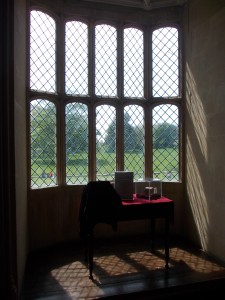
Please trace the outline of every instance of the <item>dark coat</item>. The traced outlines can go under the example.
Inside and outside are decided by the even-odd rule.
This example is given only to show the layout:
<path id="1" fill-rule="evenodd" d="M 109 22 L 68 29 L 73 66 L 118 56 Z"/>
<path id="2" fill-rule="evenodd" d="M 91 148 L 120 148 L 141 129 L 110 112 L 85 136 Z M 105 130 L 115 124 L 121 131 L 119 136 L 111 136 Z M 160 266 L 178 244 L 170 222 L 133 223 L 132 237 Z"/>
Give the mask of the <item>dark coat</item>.
<path id="1" fill-rule="evenodd" d="M 105 223 L 111 225 L 114 231 L 118 230 L 117 229 L 117 223 L 118 217 L 122 204 L 121 198 L 112 185 L 109 181 L 90 181 L 84 188 L 81 201 L 79 214 L 80 228 L 80 233 L 81 237 L 82 237 L 92 230 L 97 223 Z"/>

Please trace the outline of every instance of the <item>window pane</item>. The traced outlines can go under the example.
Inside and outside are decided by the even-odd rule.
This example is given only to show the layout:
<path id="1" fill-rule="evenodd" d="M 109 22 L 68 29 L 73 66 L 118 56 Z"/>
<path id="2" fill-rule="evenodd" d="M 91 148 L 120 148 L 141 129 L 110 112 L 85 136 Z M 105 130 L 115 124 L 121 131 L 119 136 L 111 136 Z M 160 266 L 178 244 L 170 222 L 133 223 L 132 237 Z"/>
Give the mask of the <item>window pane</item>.
<path id="1" fill-rule="evenodd" d="M 153 87 L 153 97 L 174 97 L 179 96 L 179 77 L 178 54 L 178 32 L 176 28 L 166 27 L 154 31 L 152 37 L 152 63 L 153 71 L 152 69 L 153 79 L 152 85 Z"/>
<path id="2" fill-rule="evenodd" d="M 66 93 L 69 94 L 88 95 L 88 29 L 86 24 L 76 21 L 66 22 L 66 29 L 65 62 L 65 73 L 66 79 L 65 77 L 66 87 Z"/>
<path id="3" fill-rule="evenodd" d="M 166 181 L 179 181 L 179 121 L 178 110 L 177 106 L 173 105 L 165 104 L 167 105 L 159 105 L 153 109 L 153 171 L 154 177 Z"/>
<path id="4" fill-rule="evenodd" d="M 66 180 L 67 184 L 80 184 L 88 182 L 88 113 L 87 106 L 81 103 L 71 103 L 66 106 L 66 160 Z"/>
<path id="5" fill-rule="evenodd" d="M 39 11 L 32 11 L 30 18 L 30 82 L 30 88 L 34 90 L 49 92 L 54 93 L 56 90 L 56 82 L 55 49 L 55 21 L 50 17 L 46 14 Z"/>
<path id="6" fill-rule="evenodd" d="M 111 106 L 107 105 L 103 105 L 96 108 L 96 169 L 96 178 L 99 180 L 113 180 L 116 168 L 116 115 L 115 108 Z"/>
<path id="7" fill-rule="evenodd" d="M 30 124 L 31 146 L 31 187 L 45 187 L 49 186 L 56 185 L 56 110 L 55 105 L 51 102 L 46 100 L 39 99 L 31 101 L 30 112 Z"/>
<path id="8" fill-rule="evenodd" d="M 115 28 L 111 26 L 102 24 L 104 25 L 97 25 L 95 31 L 95 73 L 95 94 L 99 96 L 117 96 L 117 33 Z"/>
<path id="9" fill-rule="evenodd" d="M 144 170 L 145 172 L 144 163 L 145 163 L 144 156 L 144 119 L 143 108 L 137 105 L 130 105 L 125 107 L 124 116 L 124 151 L 125 170 L 134 172 L 134 180 L 144 179 Z"/>
<path id="10" fill-rule="evenodd" d="M 133 28 L 125 28 L 124 31 L 124 97 L 143 97 L 143 69 L 143 32 L 137 29 Z"/>

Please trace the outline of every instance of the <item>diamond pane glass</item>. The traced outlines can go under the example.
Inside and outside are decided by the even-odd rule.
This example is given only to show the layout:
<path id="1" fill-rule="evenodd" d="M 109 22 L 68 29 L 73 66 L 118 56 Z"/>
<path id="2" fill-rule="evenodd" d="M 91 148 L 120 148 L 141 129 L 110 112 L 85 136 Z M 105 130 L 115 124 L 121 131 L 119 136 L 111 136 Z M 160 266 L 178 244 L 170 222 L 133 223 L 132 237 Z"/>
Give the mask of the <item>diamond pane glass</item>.
<path id="1" fill-rule="evenodd" d="M 153 147 L 153 173 L 154 177 L 166 181 L 179 181 L 179 123 L 178 108 L 174 105 L 166 104 L 164 105 L 159 105 L 153 109 Z"/>
<path id="2" fill-rule="evenodd" d="M 65 118 L 66 120 L 66 180 L 67 184 L 82 184 L 88 182 L 88 114 L 87 105 L 80 103 L 71 103 L 66 106 L 66 114 Z"/>
<path id="3" fill-rule="evenodd" d="M 108 25 L 103 24 L 101 25 L 97 25 L 95 29 L 95 94 L 99 96 L 103 96 L 114 97 L 117 95 L 117 33 L 115 28 Z"/>
<path id="4" fill-rule="evenodd" d="M 56 185 L 56 110 L 55 105 L 51 102 L 46 100 L 39 99 L 31 101 L 30 109 L 30 125 L 31 147 L 31 188 L 44 187 Z"/>
<path id="5" fill-rule="evenodd" d="M 113 180 L 116 168 L 116 112 L 114 106 L 105 105 L 96 107 L 96 178 L 99 180 Z"/>
<path id="6" fill-rule="evenodd" d="M 179 74 L 178 51 L 178 29 L 170 27 L 166 27 L 155 30 L 152 35 L 152 77 L 153 97 L 174 97 L 179 96 Z"/>
<path id="7" fill-rule="evenodd" d="M 56 36 L 55 21 L 51 17 L 44 13 L 39 11 L 31 11 L 30 18 L 30 88 L 33 90 L 49 92 L 54 93 L 56 90 L 56 59 L 55 57 L 56 51 L 55 49 L 56 41 L 55 34 Z"/>
<path id="8" fill-rule="evenodd" d="M 134 172 L 134 180 L 139 180 L 144 178 L 144 170 L 145 172 L 144 163 L 145 163 L 144 156 L 144 117 L 143 108 L 137 105 L 130 105 L 125 107 L 124 114 L 124 156 L 125 170 Z"/>
<path id="9" fill-rule="evenodd" d="M 88 30 L 87 25 L 81 22 L 76 21 L 66 22 L 66 34 L 65 41 L 66 39 L 65 50 L 65 74 L 66 94 L 88 95 Z"/>
<path id="10" fill-rule="evenodd" d="M 143 32 L 135 28 L 125 28 L 124 31 L 124 97 L 143 97 L 144 86 L 143 85 L 144 79 L 143 54 L 144 50 L 143 37 Z"/>

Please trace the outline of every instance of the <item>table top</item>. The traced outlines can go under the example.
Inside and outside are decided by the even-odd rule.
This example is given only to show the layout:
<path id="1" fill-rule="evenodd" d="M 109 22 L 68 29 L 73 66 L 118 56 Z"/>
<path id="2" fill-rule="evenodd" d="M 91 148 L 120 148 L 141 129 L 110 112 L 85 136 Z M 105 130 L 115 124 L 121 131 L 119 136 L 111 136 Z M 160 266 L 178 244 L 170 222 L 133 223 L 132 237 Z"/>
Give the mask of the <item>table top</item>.
<path id="1" fill-rule="evenodd" d="M 129 205 L 135 205 L 152 204 L 156 204 L 169 203 L 173 203 L 173 200 L 172 200 L 168 198 L 163 196 L 157 199 L 152 199 L 150 200 L 143 196 L 137 195 L 138 194 L 133 194 L 133 199 L 127 200 L 128 199 L 124 200 L 122 198 L 122 205 L 126 206 Z"/>

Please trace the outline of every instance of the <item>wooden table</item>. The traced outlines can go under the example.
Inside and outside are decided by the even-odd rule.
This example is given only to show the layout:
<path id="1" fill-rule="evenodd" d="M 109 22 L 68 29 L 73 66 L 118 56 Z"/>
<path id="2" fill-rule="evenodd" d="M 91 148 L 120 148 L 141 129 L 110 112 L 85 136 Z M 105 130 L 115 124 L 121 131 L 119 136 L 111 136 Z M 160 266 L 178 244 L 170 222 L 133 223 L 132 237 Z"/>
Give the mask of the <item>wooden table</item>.
<path id="1" fill-rule="evenodd" d="M 162 197 L 155 200 L 149 200 L 142 197 L 138 197 L 135 193 L 132 200 L 122 200 L 122 205 L 119 211 L 117 221 L 129 221 L 134 220 L 149 219 L 151 222 L 151 247 L 154 251 L 155 226 L 155 219 L 164 219 L 165 221 L 165 268 L 168 269 L 169 267 L 169 234 L 170 224 L 173 223 L 174 215 L 174 201 L 165 197 Z M 86 252 L 85 257 L 88 262 L 89 272 L 89 278 L 93 278 L 92 274 L 93 270 L 93 232 L 94 228 L 89 228 L 88 232 L 86 232 Z"/>

